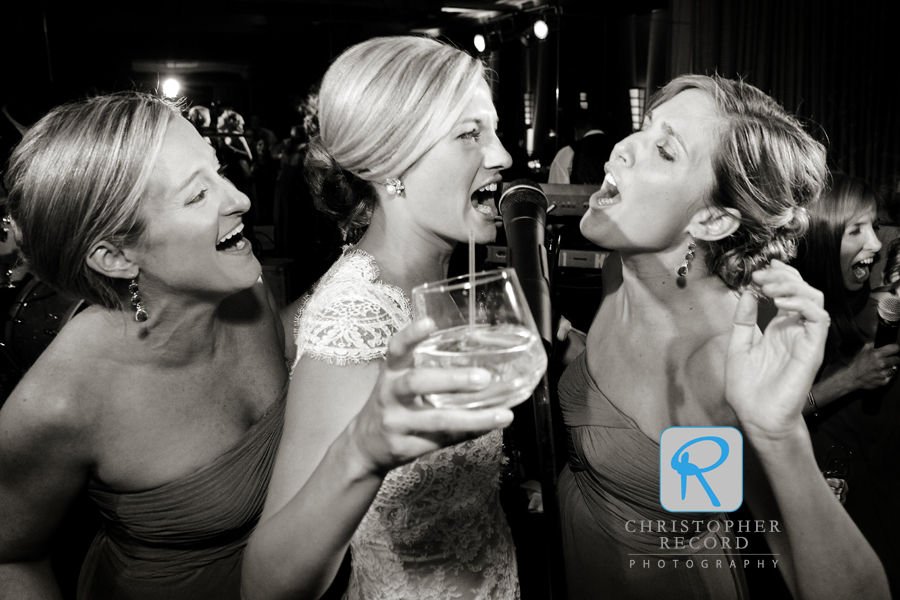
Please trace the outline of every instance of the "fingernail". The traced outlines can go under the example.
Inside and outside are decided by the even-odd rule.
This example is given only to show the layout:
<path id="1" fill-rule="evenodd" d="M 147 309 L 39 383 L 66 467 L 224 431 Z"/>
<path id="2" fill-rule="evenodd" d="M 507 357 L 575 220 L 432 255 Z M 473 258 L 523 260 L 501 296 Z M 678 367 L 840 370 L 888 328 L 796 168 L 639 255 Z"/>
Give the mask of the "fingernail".
<path id="1" fill-rule="evenodd" d="M 508 410 L 504 410 L 501 412 L 499 412 L 494 415 L 494 421 L 497 423 L 508 423 L 512 422 L 513 418 L 513 413 Z"/>
<path id="2" fill-rule="evenodd" d="M 424 317 L 417 322 L 417 327 L 418 331 L 425 333 L 431 331 L 435 326 L 434 320 L 429 317 Z"/>

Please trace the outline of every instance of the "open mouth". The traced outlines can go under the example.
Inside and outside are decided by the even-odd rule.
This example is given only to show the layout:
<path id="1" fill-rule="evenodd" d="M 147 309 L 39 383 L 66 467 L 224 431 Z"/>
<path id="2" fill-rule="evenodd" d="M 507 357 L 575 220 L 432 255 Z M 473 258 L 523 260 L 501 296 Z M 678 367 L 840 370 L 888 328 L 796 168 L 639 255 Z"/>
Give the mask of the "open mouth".
<path id="1" fill-rule="evenodd" d="M 216 251 L 222 252 L 235 251 L 243 249 L 247 243 L 243 236 L 242 231 L 244 227 L 243 223 L 241 223 L 231 231 L 220 238 L 216 245 Z"/>
<path id="2" fill-rule="evenodd" d="M 862 282 L 866 281 L 869 278 L 871 267 L 875 261 L 875 257 L 870 257 L 851 265 L 851 272 L 853 276 L 857 281 Z"/>
<path id="3" fill-rule="evenodd" d="M 472 195 L 470 201 L 474 209 L 487 217 L 492 218 L 497 214 L 495 196 L 498 186 L 495 181 L 475 191 Z"/>
<path id="4" fill-rule="evenodd" d="M 601 207 L 607 206 L 619 203 L 622 199 L 619 195 L 616 182 L 612 174 L 607 172 L 601 188 L 590 197 L 591 204 Z"/>

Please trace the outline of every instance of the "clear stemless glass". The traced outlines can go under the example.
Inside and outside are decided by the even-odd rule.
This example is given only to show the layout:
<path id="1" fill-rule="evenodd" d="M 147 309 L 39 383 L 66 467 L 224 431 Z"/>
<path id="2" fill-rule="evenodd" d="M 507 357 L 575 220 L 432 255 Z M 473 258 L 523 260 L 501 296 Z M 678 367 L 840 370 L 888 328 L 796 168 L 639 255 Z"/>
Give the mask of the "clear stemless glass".
<path id="1" fill-rule="evenodd" d="M 514 269 L 502 269 L 474 274 L 474 294 L 469 275 L 425 284 L 412 289 L 415 318 L 431 317 L 438 328 L 416 348 L 414 354 L 416 367 L 480 367 L 492 373 L 492 381 L 488 387 L 478 392 L 425 395 L 424 400 L 435 407 L 458 408 L 481 408 L 499 406 L 513 407 L 529 397 L 547 368 L 547 357 Z"/>

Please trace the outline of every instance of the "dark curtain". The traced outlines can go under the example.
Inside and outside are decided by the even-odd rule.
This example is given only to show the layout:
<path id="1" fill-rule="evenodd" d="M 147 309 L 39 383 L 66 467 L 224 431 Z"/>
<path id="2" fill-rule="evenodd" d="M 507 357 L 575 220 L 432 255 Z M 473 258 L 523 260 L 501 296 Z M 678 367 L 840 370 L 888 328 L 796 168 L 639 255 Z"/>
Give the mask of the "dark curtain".
<path id="1" fill-rule="evenodd" d="M 688 72 L 740 77 L 768 93 L 808 123 L 808 130 L 828 147 L 830 167 L 864 178 L 876 187 L 897 210 L 900 203 L 900 99 L 897 94 L 900 71 L 900 52 L 895 38 L 897 2 L 869 0 L 850 2 L 843 0 L 756 0 L 743 2 L 724 0 L 672 0 L 672 76 Z"/>

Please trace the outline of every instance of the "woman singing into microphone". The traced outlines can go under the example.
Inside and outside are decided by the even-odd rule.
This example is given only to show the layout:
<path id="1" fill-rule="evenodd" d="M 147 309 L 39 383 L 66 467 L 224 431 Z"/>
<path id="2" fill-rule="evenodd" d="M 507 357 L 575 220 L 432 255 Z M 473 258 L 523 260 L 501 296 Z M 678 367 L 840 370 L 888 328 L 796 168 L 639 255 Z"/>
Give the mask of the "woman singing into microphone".
<path id="1" fill-rule="evenodd" d="M 659 505 L 660 434 L 671 426 L 738 426 L 754 447 L 745 444 L 743 497 L 756 518 L 780 523 L 778 532 L 768 526 L 765 536 L 794 597 L 887 598 L 887 584 L 879 561 L 816 470 L 800 408 L 776 416 L 768 407 L 776 390 L 742 402 L 726 401 L 726 389 L 733 390 L 725 365 L 735 321 L 746 340 L 759 335 L 754 321 L 736 315 L 740 293 L 753 286 L 774 299 L 783 319 L 797 318 L 801 297 L 820 297 L 792 269 L 776 262 L 789 259 L 807 224 L 806 206 L 821 194 L 825 181 L 825 151 L 776 102 L 749 84 L 701 76 L 682 76 L 669 83 L 651 100 L 641 129 L 617 144 L 606 166 L 607 178 L 580 224 L 586 238 L 614 252 L 603 266 L 603 300 L 587 336 L 586 350 L 573 361 L 559 382 L 559 395 L 568 436 L 569 460 L 559 483 L 569 594 L 571 599 L 618 598 L 735 599 L 748 597 L 734 532 L 727 529 L 723 513 L 679 513 L 677 518 L 700 523 L 703 543 L 680 551 L 681 556 L 659 556 L 665 531 L 628 531 L 627 522 L 670 521 L 674 516 Z M 725 568 L 684 568 L 686 557 L 700 561 L 709 554 L 725 563 Z M 652 554 L 654 569 L 629 568 L 629 554 Z M 828 320 L 818 312 L 803 319 Z M 760 373 L 774 364 L 761 360 Z"/>

